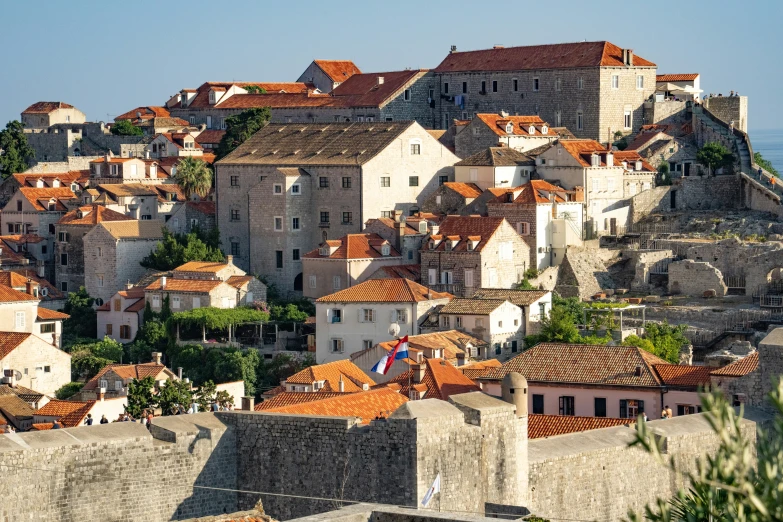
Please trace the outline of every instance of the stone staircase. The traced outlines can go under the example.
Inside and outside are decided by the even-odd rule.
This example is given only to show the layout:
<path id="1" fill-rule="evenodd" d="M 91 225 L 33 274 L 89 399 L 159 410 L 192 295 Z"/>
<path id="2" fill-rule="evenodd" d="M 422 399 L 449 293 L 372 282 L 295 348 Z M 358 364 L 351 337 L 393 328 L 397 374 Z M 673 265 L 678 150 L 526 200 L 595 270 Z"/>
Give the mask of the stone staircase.
<path id="1" fill-rule="evenodd" d="M 729 124 L 721 120 L 701 106 L 693 106 L 693 112 L 694 118 L 706 128 L 710 130 L 713 134 L 718 135 L 727 147 L 732 152 L 739 158 L 739 166 L 741 171 L 747 174 L 753 169 L 753 154 L 749 139 L 746 134 L 737 129 L 729 130 Z"/>

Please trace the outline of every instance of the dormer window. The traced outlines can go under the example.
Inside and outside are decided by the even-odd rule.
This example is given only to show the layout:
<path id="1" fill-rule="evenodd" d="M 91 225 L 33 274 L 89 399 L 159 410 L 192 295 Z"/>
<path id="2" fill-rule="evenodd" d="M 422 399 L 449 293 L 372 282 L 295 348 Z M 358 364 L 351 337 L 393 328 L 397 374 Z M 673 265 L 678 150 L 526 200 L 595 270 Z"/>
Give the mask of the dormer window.
<path id="1" fill-rule="evenodd" d="M 600 166 L 600 157 L 598 154 L 594 153 L 591 156 L 591 165 L 592 167 L 596 167 Z"/>
<path id="2" fill-rule="evenodd" d="M 641 171 L 642 169 L 642 161 L 638 160 L 637 159 L 635 166 L 635 170 L 637 171 Z"/>
<path id="3" fill-rule="evenodd" d="M 43 179 L 39 178 L 36 182 L 36 188 L 44 188 L 45 186 Z"/>
<path id="4" fill-rule="evenodd" d="M 535 126 L 531 125 L 530 125 L 528 129 L 528 133 L 531 135 L 535 134 Z"/>
<path id="5" fill-rule="evenodd" d="M 74 183 L 70 185 L 70 187 L 71 191 L 75 192 L 79 190 L 79 185 L 75 183 Z"/>
<path id="6" fill-rule="evenodd" d="M 622 164 L 623 168 L 627 170 L 628 166 L 628 162 L 626 161 L 622 161 Z"/>
<path id="7" fill-rule="evenodd" d="M 429 243 L 429 248 L 430 250 L 434 250 L 436 244 L 434 240 L 431 240 Z"/>
<path id="8" fill-rule="evenodd" d="M 210 91 L 209 96 L 209 102 L 210 104 L 214 104 L 215 102 L 215 93 L 214 91 Z"/>
<path id="9" fill-rule="evenodd" d="M 328 246 L 324 246 L 319 249 L 319 255 L 326 257 L 330 256 L 330 249 Z"/>
<path id="10" fill-rule="evenodd" d="M 56 209 L 56 200 L 53 199 L 48 202 L 48 210 L 51 211 L 55 211 Z"/>
<path id="11" fill-rule="evenodd" d="M 513 123 L 510 122 L 506 124 L 505 130 L 507 134 L 513 134 Z"/>
<path id="12" fill-rule="evenodd" d="M 381 252 L 383 256 L 389 256 L 390 254 L 390 245 L 384 244 L 381 248 Z"/>
<path id="13" fill-rule="evenodd" d="M 473 251 L 475 248 L 475 241 L 468 241 L 467 244 L 467 250 L 469 251 Z"/>
<path id="14" fill-rule="evenodd" d="M 427 222 L 425 221 L 420 221 L 418 227 L 419 233 L 423 234 L 427 232 Z"/>

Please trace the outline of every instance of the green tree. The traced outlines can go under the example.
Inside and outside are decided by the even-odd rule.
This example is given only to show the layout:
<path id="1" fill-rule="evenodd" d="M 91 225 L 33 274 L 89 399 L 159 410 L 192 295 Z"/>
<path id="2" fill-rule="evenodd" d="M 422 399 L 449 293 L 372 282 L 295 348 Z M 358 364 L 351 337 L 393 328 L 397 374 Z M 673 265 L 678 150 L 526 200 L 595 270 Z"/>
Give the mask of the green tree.
<path id="1" fill-rule="evenodd" d="M 719 143 L 715 142 L 711 142 L 705 144 L 697 153 L 697 158 L 698 162 L 709 167 L 712 174 L 719 168 L 731 165 L 734 163 L 734 156 L 726 147 Z"/>
<path id="2" fill-rule="evenodd" d="M 675 364 L 679 363 L 679 357 L 680 351 L 683 345 L 689 344 L 689 340 L 684 335 L 686 326 L 682 324 L 673 326 L 666 323 L 653 323 L 646 323 L 644 339 L 649 340 L 653 345 L 655 349 L 652 353 L 669 362 Z"/>
<path id="3" fill-rule="evenodd" d="M 527 278 L 524 278 L 526 279 L 522 279 L 516 286 L 515 289 L 520 290 L 536 290 L 536 288 L 529 282 Z"/>
<path id="4" fill-rule="evenodd" d="M 175 177 L 177 183 L 189 201 L 194 194 L 201 198 L 205 198 L 209 193 L 213 183 L 213 174 L 208 164 L 204 160 L 191 156 L 181 159 L 177 166 Z"/>
<path id="5" fill-rule="evenodd" d="M 129 382 L 128 387 L 126 412 L 135 418 L 140 418 L 145 409 L 153 409 L 157 404 L 157 399 L 153 392 L 155 383 L 153 376 L 149 376 L 142 379 L 134 379 Z"/>
<path id="6" fill-rule="evenodd" d="M 310 315 L 307 311 L 301 310 L 295 303 L 288 303 L 284 305 L 274 305 L 270 307 L 270 321 L 291 322 L 296 322 L 300 323 L 305 321 Z"/>
<path id="7" fill-rule="evenodd" d="M 0 174 L 3 180 L 15 173 L 19 173 L 23 172 L 29 168 L 31 162 L 35 157 L 35 152 L 29 144 L 24 133 L 24 128 L 21 122 L 15 120 L 7 123 L 6 128 L 0 131 Z"/>
<path id="8" fill-rule="evenodd" d="M 267 92 L 265 89 L 257 85 L 250 85 L 243 88 L 250 94 L 266 94 Z"/>
<path id="9" fill-rule="evenodd" d="M 300 359 L 288 354 L 279 354 L 270 359 L 266 359 L 260 358 L 256 367 L 257 385 L 259 391 L 265 391 L 279 386 L 281 381 L 308 367 L 316 364 L 315 358 L 311 354 L 307 354 L 304 358 Z"/>
<path id="10" fill-rule="evenodd" d="M 570 312 L 566 307 L 553 307 L 549 315 L 542 320 L 542 327 L 539 335 L 541 338 L 539 342 L 551 342 L 578 343 L 581 337 Z"/>
<path id="11" fill-rule="evenodd" d="M 163 415 L 172 415 L 176 413 L 180 406 L 186 410 L 191 406 L 193 399 L 193 395 L 190 387 L 190 383 L 187 383 L 183 380 L 167 380 L 160 390 L 157 399 Z"/>
<path id="12" fill-rule="evenodd" d="M 95 338 L 97 331 L 97 316 L 93 307 L 94 299 L 89 296 L 83 286 L 78 291 L 69 293 L 63 309 L 63 312 L 71 316 L 63 322 L 63 337 L 72 339 L 77 338 Z"/>
<path id="13" fill-rule="evenodd" d="M 229 405 L 234 403 L 234 397 L 228 393 L 229 392 L 225 390 L 221 390 L 216 393 L 215 402 L 217 402 L 219 406 L 226 409 Z"/>
<path id="14" fill-rule="evenodd" d="M 199 411 L 210 411 L 210 407 L 212 403 L 216 402 L 216 398 L 217 392 L 215 383 L 209 379 L 201 385 L 195 394 L 195 401 L 199 406 Z"/>
<path id="15" fill-rule="evenodd" d="M 217 159 L 221 159 L 228 155 L 251 136 L 267 124 L 271 116 L 269 107 L 249 109 L 237 115 L 226 118 L 226 132 L 222 138 L 216 150 Z"/>
<path id="16" fill-rule="evenodd" d="M 98 373 L 101 369 L 110 364 L 121 362 L 123 354 L 123 345 L 107 337 L 100 341 L 96 341 L 88 343 L 78 343 L 70 346 L 72 378 L 73 381 L 84 380 L 89 380 Z"/>
<path id="17" fill-rule="evenodd" d="M 670 167 L 668 162 L 662 161 L 659 165 L 657 170 L 658 172 L 658 178 L 657 185 L 662 186 L 668 186 L 672 185 L 672 178 L 670 174 Z"/>
<path id="18" fill-rule="evenodd" d="M 83 389 L 84 383 L 80 382 L 71 382 L 64 385 L 54 392 L 57 399 L 61 400 L 65 400 L 71 397 Z"/>
<path id="19" fill-rule="evenodd" d="M 171 270 L 189 261 L 201 261 L 220 262 L 226 260 L 223 254 L 217 246 L 212 246 L 204 241 L 197 232 L 192 232 L 186 235 L 172 233 L 164 227 L 163 232 L 163 239 L 151 253 L 140 262 L 143 267 L 163 271 Z M 209 240 L 214 243 L 214 236 Z"/>
<path id="20" fill-rule="evenodd" d="M 143 132 L 141 128 L 133 125 L 130 120 L 121 120 L 115 122 L 111 127 L 111 132 L 113 135 L 126 136 L 142 136 Z"/>
<path id="21" fill-rule="evenodd" d="M 764 170 L 773 175 L 780 178 L 780 175 L 776 168 L 772 164 L 772 163 L 765 159 L 760 152 L 755 152 L 753 158 L 755 164 L 763 168 Z"/>
<path id="22" fill-rule="evenodd" d="M 697 461 L 695 472 L 687 472 L 679 468 L 677 459 L 665 460 L 661 446 L 663 439 L 656 437 L 645 421 L 637 422 L 635 439 L 630 446 L 638 446 L 651 454 L 661 465 L 666 466 L 675 474 L 685 474 L 689 487 L 680 489 L 674 498 L 658 500 L 645 508 L 644 519 L 663 522 L 684 521 L 746 522 L 783 520 L 783 490 L 780 486 L 780 477 L 783 466 L 783 380 L 779 379 L 769 398 L 776 414 L 769 427 L 758 436 L 748 437 L 743 431 L 742 421 L 743 409 L 737 413 L 720 390 L 702 396 L 702 406 L 706 420 L 720 442 L 717 450 Z M 642 520 L 641 514 L 629 512 L 630 521 Z M 756 440 L 755 452 L 750 444 Z"/>

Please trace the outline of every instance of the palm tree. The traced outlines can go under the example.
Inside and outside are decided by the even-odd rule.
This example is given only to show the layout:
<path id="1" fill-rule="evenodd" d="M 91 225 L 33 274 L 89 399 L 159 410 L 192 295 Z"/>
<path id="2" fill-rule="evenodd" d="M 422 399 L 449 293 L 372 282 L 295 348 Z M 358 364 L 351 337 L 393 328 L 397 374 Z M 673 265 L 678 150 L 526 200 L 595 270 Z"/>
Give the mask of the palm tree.
<path id="1" fill-rule="evenodd" d="M 176 181 L 189 201 L 194 193 L 202 198 L 207 196 L 212 186 L 212 171 L 206 162 L 196 157 L 189 156 L 183 159 L 178 163 L 175 176 Z"/>

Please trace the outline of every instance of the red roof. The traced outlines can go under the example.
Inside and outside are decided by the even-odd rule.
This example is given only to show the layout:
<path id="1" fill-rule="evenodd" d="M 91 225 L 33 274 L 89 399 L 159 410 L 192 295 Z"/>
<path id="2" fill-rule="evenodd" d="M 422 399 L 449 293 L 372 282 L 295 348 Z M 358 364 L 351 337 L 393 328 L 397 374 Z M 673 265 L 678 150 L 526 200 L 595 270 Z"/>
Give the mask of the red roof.
<path id="1" fill-rule="evenodd" d="M 451 249 L 454 251 L 468 251 L 468 240 L 473 241 L 478 241 L 473 247 L 474 251 L 480 252 L 506 219 L 499 217 L 459 216 L 449 215 L 441 222 L 438 235 L 430 235 L 431 238 L 439 240 L 445 237 L 454 238 L 459 238 L 459 242 Z M 433 250 L 438 251 L 442 251 L 446 250 L 445 241 L 441 241 Z"/>
<path id="2" fill-rule="evenodd" d="M 67 209 L 60 200 L 76 199 L 76 195 L 68 187 L 46 188 L 19 187 L 19 191 L 24 198 L 38 211 L 47 211 L 49 207 L 44 204 L 53 199 L 56 201 L 56 211 L 66 211 Z"/>
<path id="3" fill-rule="evenodd" d="M 225 130 L 209 129 L 205 130 L 196 136 L 196 141 L 201 144 L 219 144 L 225 134 Z"/>
<path id="4" fill-rule="evenodd" d="M 410 397 L 409 380 L 411 383 L 411 387 L 420 392 L 426 389 L 423 399 L 428 399 L 432 398 L 446 400 L 452 395 L 478 391 L 482 389 L 445 359 L 424 359 L 425 373 L 419 384 L 414 382 L 415 369 L 409 370 L 389 380 L 381 386 L 386 386 L 390 384 L 399 384 L 401 394 Z M 416 389 L 418 384 L 425 385 L 420 389 Z"/>
<path id="5" fill-rule="evenodd" d="M 46 288 L 47 292 L 46 297 L 39 293 L 40 300 L 59 299 L 65 298 L 64 294 L 48 281 L 37 276 L 34 271 L 26 267 L 21 269 L 7 270 L 0 270 L 0 286 L 10 287 L 21 292 L 26 292 L 26 283 L 29 279 L 38 284 L 41 289 Z"/>
<path id="6" fill-rule="evenodd" d="M 60 109 L 70 109 L 74 108 L 73 106 L 63 102 L 36 102 L 23 111 L 22 114 L 47 114 L 55 110 Z"/>
<path id="7" fill-rule="evenodd" d="M 0 332 L 0 359 L 4 358 L 29 337 L 33 334 L 28 333 L 9 332 Z"/>
<path id="8" fill-rule="evenodd" d="M 508 190 L 487 204 L 545 204 L 551 202 L 547 193 L 553 193 L 556 202 L 567 202 L 567 191 L 564 189 L 551 184 L 543 180 L 531 180 L 531 181 L 519 187 Z M 509 201 L 508 194 L 513 194 L 513 201 Z"/>
<path id="9" fill-rule="evenodd" d="M 357 392 L 363 390 L 363 385 L 374 386 L 375 382 L 357 366 L 353 363 L 346 359 L 318 365 L 311 366 L 287 378 L 285 383 L 292 384 L 299 384 L 312 385 L 314 382 L 323 381 L 324 385 L 323 391 L 339 392 L 340 382 L 343 381 L 343 388 L 344 392 Z"/>
<path id="10" fill-rule="evenodd" d="M 4 286 L 0 285 L 0 303 L 12 302 L 35 301 L 39 301 L 39 298 L 25 292 L 19 291 L 12 288 L 8 286 Z M 9 326 L 8 324 L 3 326 Z"/>
<path id="11" fill-rule="evenodd" d="M 327 240 L 326 245 L 332 248 L 337 247 L 335 251 L 329 255 L 325 256 L 320 254 L 320 247 L 304 255 L 305 258 L 351 259 L 390 258 L 399 257 L 400 253 L 386 240 L 376 234 L 349 234 L 337 240 Z M 382 246 L 389 245 L 389 255 L 385 257 L 382 253 Z"/>
<path id="12" fill-rule="evenodd" d="M 757 370 L 759 361 L 758 351 L 751 354 L 720 369 L 711 372 L 711 375 L 715 376 L 738 377 L 747 375 Z"/>
<path id="13" fill-rule="evenodd" d="M 607 167 L 606 160 L 606 153 L 610 152 L 595 140 L 562 140 L 559 143 L 564 149 L 584 167 L 592 167 L 591 158 L 593 153 L 597 153 L 599 157 L 599 166 L 603 167 Z M 612 166 L 618 167 L 622 166 L 622 161 L 631 162 L 641 160 L 643 170 L 653 172 L 657 171 L 651 165 L 641 158 L 638 153 L 632 150 L 627 150 L 623 151 L 612 151 L 613 157 Z M 634 170 L 632 166 L 629 165 L 629 170 Z"/>
<path id="14" fill-rule="evenodd" d="M 693 81 L 699 76 L 698 72 L 693 74 L 661 74 L 656 76 L 656 82 L 670 82 L 689 81 Z"/>
<path id="15" fill-rule="evenodd" d="M 38 180 L 40 179 L 45 183 L 47 187 L 51 187 L 55 179 L 60 181 L 61 185 L 70 185 L 73 181 L 78 182 L 81 186 L 89 181 L 90 173 L 89 169 L 83 170 L 54 173 L 20 173 L 12 174 L 20 186 L 35 187 Z"/>
<path id="16" fill-rule="evenodd" d="M 89 381 L 85 385 L 83 389 L 87 390 L 96 389 L 102 376 L 111 371 L 124 379 L 143 379 L 149 376 L 155 377 L 161 372 L 167 370 L 164 365 L 151 362 L 140 364 L 111 364 L 104 367 Z"/>
<path id="17" fill-rule="evenodd" d="M 476 115 L 476 118 L 483 122 L 494 132 L 499 136 L 515 135 L 520 136 L 557 136 L 557 133 L 543 120 L 538 116 L 515 116 L 509 115 L 505 116 L 493 113 L 481 113 Z M 506 132 L 506 127 L 508 123 L 512 123 L 512 133 Z M 532 124 L 534 130 L 532 134 L 528 131 Z M 544 126 L 547 126 L 547 133 L 542 132 Z"/>
<path id="18" fill-rule="evenodd" d="M 386 387 L 373 390 L 355 393 L 339 394 L 339 396 L 313 401 L 264 410 L 267 413 L 282 413 L 308 415 L 346 417 L 360 417 L 363 423 L 368 423 L 374 419 L 387 417 L 409 399 L 390 388 Z"/>
<path id="19" fill-rule="evenodd" d="M 403 71 L 383 72 L 367 74 L 355 74 L 334 89 L 332 95 L 337 102 L 349 107 L 358 107 L 362 106 L 377 107 L 390 99 L 408 84 L 424 73 L 424 70 L 405 70 Z M 383 83 L 378 84 L 381 77 L 383 78 Z"/>
<path id="20" fill-rule="evenodd" d="M 528 439 L 534 439 L 603 428 L 621 425 L 633 424 L 633 419 L 626 419 L 554 415 L 530 414 L 528 417 Z"/>
<path id="21" fill-rule="evenodd" d="M 146 106 L 144 107 L 138 107 L 121 115 L 114 118 L 115 122 L 122 120 L 147 120 L 157 118 L 170 118 L 170 112 L 165 107 L 157 106 Z"/>
<path id="22" fill-rule="evenodd" d="M 54 320 L 64 320 L 69 318 L 69 315 L 55 310 L 51 310 L 43 307 L 37 307 L 37 318 L 39 321 Z"/>
<path id="23" fill-rule="evenodd" d="M 466 198 L 475 198 L 481 195 L 483 192 L 475 183 L 453 182 L 446 182 L 442 185 Z"/>
<path id="24" fill-rule="evenodd" d="M 624 67 L 621 48 L 609 42 L 599 41 L 516 47 L 499 48 L 462 52 L 451 52 L 434 71 L 440 73 L 471 71 L 506 71 L 544 69 L 559 69 L 593 67 Z M 655 67 L 655 64 L 634 54 L 633 61 L 634 66 Z"/>
<path id="25" fill-rule="evenodd" d="M 437 299 L 452 298 L 451 294 L 432 291 L 428 288 L 408 279 L 400 278 L 392 279 L 372 279 L 351 287 L 317 299 L 316 302 L 336 302 L 340 303 L 357 302 L 419 302 Z"/>
<path id="26" fill-rule="evenodd" d="M 350 60 L 315 60 L 314 63 L 334 82 L 344 82 L 353 75 L 361 73 L 360 69 Z"/>
<path id="27" fill-rule="evenodd" d="M 94 225 L 106 221 L 127 221 L 133 219 L 125 215 L 97 204 L 92 204 L 70 211 L 60 218 L 57 224 L 80 225 Z"/>
<path id="28" fill-rule="evenodd" d="M 194 209 L 203 214 L 208 215 L 216 215 L 216 209 L 215 202 L 211 201 L 188 201 L 187 206 Z"/>
<path id="29" fill-rule="evenodd" d="M 710 378 L 711 368 L 703 366 L 695 366 L 668 364 L 658 364 L 653 367 L 660 377 L 663 383 L 668 386 L 696 388 L 700 386 L 704 387 L 710 385 Z"/>
<path id="30" fill-rule="evenodd" d="M 49 416 L 57 418 L 63 427 L 67 428 L 80 426 L 86 416 L 92 408 L 96 401 L 93 400 L 84 402 L 60 400 L 53 399 L 41 408 L 35 411 L 35 416 Z"/>
<path id="31" fill-rule="evenodd" d="M 254 406 L 254 411 L 263 411 L 281 407 L 322 400 L 340 396 L 345 394 L 337 392 L 325 392 L 321 391 L 315 392 L 287 392 L 283 391 L 264 401 Z"/>

